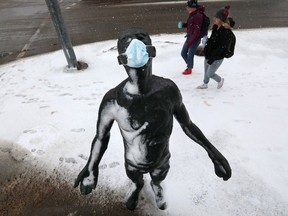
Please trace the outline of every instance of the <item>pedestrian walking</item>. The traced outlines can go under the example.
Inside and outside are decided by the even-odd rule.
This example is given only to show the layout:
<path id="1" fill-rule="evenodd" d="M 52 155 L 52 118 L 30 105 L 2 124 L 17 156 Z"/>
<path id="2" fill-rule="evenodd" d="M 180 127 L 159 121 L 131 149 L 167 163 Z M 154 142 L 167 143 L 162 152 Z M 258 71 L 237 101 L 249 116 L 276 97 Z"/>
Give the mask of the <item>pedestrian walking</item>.
<path id="1" fill-rule="evenodd" d="M 217 88 L 220 89 L 223 85 L 224 79 L 216 73 L 218 69 L 224 61 L 224 58 L 229 58 L 234 55 L 234 51 L 236 40 L 235 36 L 232 30 L 235 24 L 233 18 L 229 17 L 229 10 L 230 6 L 225 6 L 225 7 L 217 11 L 213 20 L 212 34 L 208 40 L 206 45 L 204 49 L 205 60 L 204 61 L 204 79 L 203 84 L 197 87 L 199 89 L 207 89 L 210 79 L 214 80 L 218 83 Z"/>
<path id="2" fill-rule="evenodd" d="M 185 62 L 187 66 L 187 67 L 182 73 L 182 74 L 187 75 L 192 73 L 192 71 L 194 64 L 194 57 L 196 50 L 199 45 L 201 41 L 201 28 L 203 21 L 203 14 L 205 10 L 204 6 L 202 6 L 198 5 L 197 0 L 188 0 L 187 3 L 186 7 L 187 11 L 189 14 L 189 16 L 186 23 L 181 22 L 180 20 L 178 23 L 178 28 L 187 28 L 187 30 L 186 39 L 181 52 L 181 55 Z"/>

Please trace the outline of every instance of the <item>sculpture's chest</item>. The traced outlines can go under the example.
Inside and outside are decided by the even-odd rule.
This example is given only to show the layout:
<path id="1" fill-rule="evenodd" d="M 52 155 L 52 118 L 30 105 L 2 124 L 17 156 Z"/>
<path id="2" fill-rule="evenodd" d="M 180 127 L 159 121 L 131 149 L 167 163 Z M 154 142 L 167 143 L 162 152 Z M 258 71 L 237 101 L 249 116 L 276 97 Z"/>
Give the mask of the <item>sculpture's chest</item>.
<path id="1" fill-rule="evenodd" d="M 125 98 L 117 102 L 121 108 L 122 117 L 125 118 L 132 128 L 136 129 L 142 126 L 146 121 L 148 124 L 148 128 L 159 128 L 159 127 L 172 119 L 173 115 L 171 104 L 172 104 L 168 97 L 164 98 L 159 95 L 147 95 L 149 96 L 141 97 L 142 96 L 131 98 Z"/>

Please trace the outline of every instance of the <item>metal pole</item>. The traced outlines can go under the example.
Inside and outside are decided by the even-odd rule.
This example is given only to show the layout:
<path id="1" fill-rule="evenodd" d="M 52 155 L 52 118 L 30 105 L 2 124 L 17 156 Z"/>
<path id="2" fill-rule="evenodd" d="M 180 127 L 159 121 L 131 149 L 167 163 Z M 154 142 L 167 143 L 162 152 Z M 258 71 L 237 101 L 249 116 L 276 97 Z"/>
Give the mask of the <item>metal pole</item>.
<path id="1" fill-rule="evenodd" d="M 55 28 L 63 48 L 64 54 L 68 63 L 68 68 L 75 68 L 79 69 L 80 67 L 78 62 L 77 61 L 72 45 L 67 31 L 65 27 L 58 0 L 45 0 L 52 18 Z"/>

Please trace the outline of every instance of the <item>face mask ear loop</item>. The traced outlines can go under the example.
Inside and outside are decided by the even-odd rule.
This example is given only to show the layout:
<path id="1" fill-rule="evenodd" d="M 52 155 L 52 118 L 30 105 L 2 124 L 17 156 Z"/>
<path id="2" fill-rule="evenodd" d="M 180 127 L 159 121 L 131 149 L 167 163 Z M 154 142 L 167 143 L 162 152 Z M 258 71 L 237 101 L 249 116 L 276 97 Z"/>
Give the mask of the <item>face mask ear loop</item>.
<path id="1" fill-rule="evenodd" d="M 121 54 L 117 57 L 119 65 L 127 65 L 128 59 L 127 61 L 127 56 L 124 52 L 124 54 Z"/>
<path id="2" fill-rule="evenodd" d="M 151 45 L 147 45 L 146 48 L 147 52 L 149 56 L 149 58 L 153 58 L 156 57 L 156 48 L 155 47 Z"/>

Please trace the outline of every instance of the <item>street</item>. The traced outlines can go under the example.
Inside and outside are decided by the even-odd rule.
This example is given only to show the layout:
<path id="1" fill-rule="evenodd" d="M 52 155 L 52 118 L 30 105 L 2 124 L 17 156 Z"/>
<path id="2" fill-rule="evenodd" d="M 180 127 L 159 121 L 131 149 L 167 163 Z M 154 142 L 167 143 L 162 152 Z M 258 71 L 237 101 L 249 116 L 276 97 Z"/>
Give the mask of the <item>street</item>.
<path id="1" fill-rule="evenodd" d="M 130 27 L 135 26 L 141 27 L 151 34 L 168 33 L 180 33 L 185 31 L 177 29 L 177 22 L 181 20 L 185 21 L 187 17 L 187 13 L 185 7 L 185 1 L 169 2 L 156 2 L 136 0 L 129 1 L 79 0 L 69 0 L 65 1 L 61 0 L 60 4 L 65 23 L 73 45 L 77 45 L 112 39 L 117 39 L 120 32 Z M 61 48 L 57 35 L 49 14 L 45 1 L 29 0 L 2 0 L 0 3 L 0 17 L 1 21 L 0 30 L 0 65 L 14 60 L 57 50 Z M 243 1 L 228 1 L 231 5 L 230 14 L 236 21 L 235 29 L 259 28 L 268 27 L 288 27 L 288 15 L 286 11 L 288 7 L 288 1 L 282 0 L 271 1 L 265 0 Z M 217 1 L 202 1 L 206 8 L 206 13 L 211 19 L 216 10 L 228 3 Z"/>

